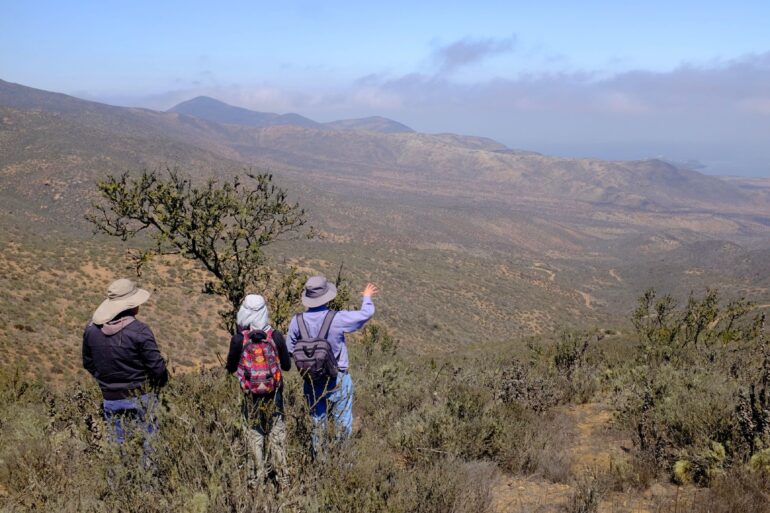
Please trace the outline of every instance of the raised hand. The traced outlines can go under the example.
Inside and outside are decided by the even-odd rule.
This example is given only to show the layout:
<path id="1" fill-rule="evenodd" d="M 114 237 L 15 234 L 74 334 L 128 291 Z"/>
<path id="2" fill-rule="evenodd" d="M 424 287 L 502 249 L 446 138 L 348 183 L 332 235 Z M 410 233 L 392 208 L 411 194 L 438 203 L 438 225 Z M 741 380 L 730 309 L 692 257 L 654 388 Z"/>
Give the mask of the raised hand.
<path id="1" fill-rule="evenodd" d="M 375 284 L 371 283 L 368 283 L 362 293 L 363 297 L 370 297 L 378 293 L 378 288 Z"/>

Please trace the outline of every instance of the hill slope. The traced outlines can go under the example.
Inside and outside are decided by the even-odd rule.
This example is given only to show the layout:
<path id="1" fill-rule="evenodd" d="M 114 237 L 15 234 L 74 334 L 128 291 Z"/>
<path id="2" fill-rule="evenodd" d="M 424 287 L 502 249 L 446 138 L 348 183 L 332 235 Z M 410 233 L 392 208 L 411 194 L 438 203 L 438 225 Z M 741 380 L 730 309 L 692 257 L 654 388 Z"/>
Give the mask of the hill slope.
<path id="1" fill-rule="evenodd" d="M 362 130 L 385 133 L 411 133 L 415 132 L 412 128 L 393 120 L 379 116 L 371 116 L 371 117 L 352 119 L 339 120 L 331 122 L 325 123 L 325 126 L 337 130 Z"/>
<path id="2" fill-rule="evenodd" d="M 0 81 L 0 196 L 3 206 L 1 222 L 23 225 L 46 220 L 46 230 L 86 233 L 82 215 L 94 198 L 94 181 L 108 173 L 175 164 L 197 177 L 222 176 L 247 168 L 270 169 L 312 214 L 312 222 L 327 236 L 323 241 L 278 247 L 277 254 L 308 269 L 332 272 L 341 261 L 356 277 L 375 272 L 397 296 L 385 301 L 384 314 L 405 330 L 420 329 L 422 338 L 433 338 L 434 327 L 448 336 L 461 334 L 467 318 L 491 336 L 555 329 L 560 322 L 601 325 L 629 308 L 636 294 L 649 283 L 683 289 L 710 284 L 753 293 L 760 301 L 770 293 L 740 261 L 760 262 L 770 236 L 770 203 L 766 191 L 736 185 L 659 161 L 621 162 L 558 158 L 509 149 L 490 139 L 450 134 L 323 129 L 287 125 L 258 127 L 219 123 L 178 113 L 114 107 Z M 697 242 L 730 240 L 740 248 L 716 275 L 698 260 Z"/>
<path id="3" fill-rule="evenodd" d="M 210 97 L 200 96 L 176 105 L 167 111 L 225 124 L 232 124 L 255 127 L 263 127 L 281 125 L 287 125 L 322 129 L 321 124 L 300 115 L 292 113 L 286 114 L 279 114 L 254 111 L 230 105 Z"/>

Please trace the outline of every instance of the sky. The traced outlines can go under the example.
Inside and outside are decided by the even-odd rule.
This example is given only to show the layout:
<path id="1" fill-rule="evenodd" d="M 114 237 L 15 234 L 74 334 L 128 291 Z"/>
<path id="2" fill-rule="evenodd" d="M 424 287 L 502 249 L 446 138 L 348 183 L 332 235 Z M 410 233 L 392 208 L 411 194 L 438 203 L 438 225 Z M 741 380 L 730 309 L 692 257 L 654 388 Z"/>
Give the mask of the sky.
<path id="1" fill-rule="evenodd" d="M 562 156 L 625 159 L 661 157 L 698 166 L 702 172 L 727 175 L 770 176 L 770 1 L 648 0 L 644 2 L 606 1 L 410 1 L 364 2 L 162 1 L 0 1 L 0 79 L 113 104 L 165 110 L 179 102 L 202 94 L 258 111 L 299 113 L 319 121 L 378 115 L 393 118 L 423 132 L 450 132 L 491 137 L 511 147 Z"/>

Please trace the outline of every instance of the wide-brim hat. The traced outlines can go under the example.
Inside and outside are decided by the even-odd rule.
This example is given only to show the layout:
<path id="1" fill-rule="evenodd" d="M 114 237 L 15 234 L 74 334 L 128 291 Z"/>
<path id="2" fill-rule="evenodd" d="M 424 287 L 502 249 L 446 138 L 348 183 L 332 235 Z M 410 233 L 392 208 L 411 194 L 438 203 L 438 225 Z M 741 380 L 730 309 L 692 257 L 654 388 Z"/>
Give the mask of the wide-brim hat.
<path id="1" fill-rule="evenodd" d="M 101 325 L 113 320 L 116 316 L 122 312 L 136 307 L 144 303 L 149 299 L 150 295 L 148 291 L 137 287 L 133 281 L 126 279 L 120 279 L 113 282 L 109 287 L 107 293 L 107 299 L 103 301 L 95 311 L 92 317 L 93 324 Z"/>
<path id="2" fill-rule="evenodd" d="M 302 304 L 308 308 L 312 308 L 324 305 L 335 298 L 337 294 L 336 286 L 332 283 L 329 283 L 324 276 L 313 276 L 306 281 L 301 297 Z"/>

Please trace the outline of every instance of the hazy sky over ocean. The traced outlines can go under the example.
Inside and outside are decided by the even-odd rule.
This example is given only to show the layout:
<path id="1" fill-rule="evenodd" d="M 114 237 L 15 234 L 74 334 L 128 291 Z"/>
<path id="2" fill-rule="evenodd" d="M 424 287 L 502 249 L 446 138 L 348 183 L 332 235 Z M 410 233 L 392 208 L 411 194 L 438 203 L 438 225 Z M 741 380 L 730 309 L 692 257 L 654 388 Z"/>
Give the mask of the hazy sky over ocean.
<path id="1" fill-rule="evenodd" d="M 612 158 L 666 157 L 677 160 L 698 160 L 707 165 L 705 173 L 770 175 L 770 1 L 740 1 L 614 2 L 609 1 L 473 2 L 217 2 L 176 1 L 80 2 L 1 1 L 0 6 L 0 79 L 117 104 L 163 109 L 202 93 L 254 110 L 300 113 L 320 121 L 381 114 L 427 132 L 447 131 L 493 137 L 510 146 L 561 155 Z"/>

